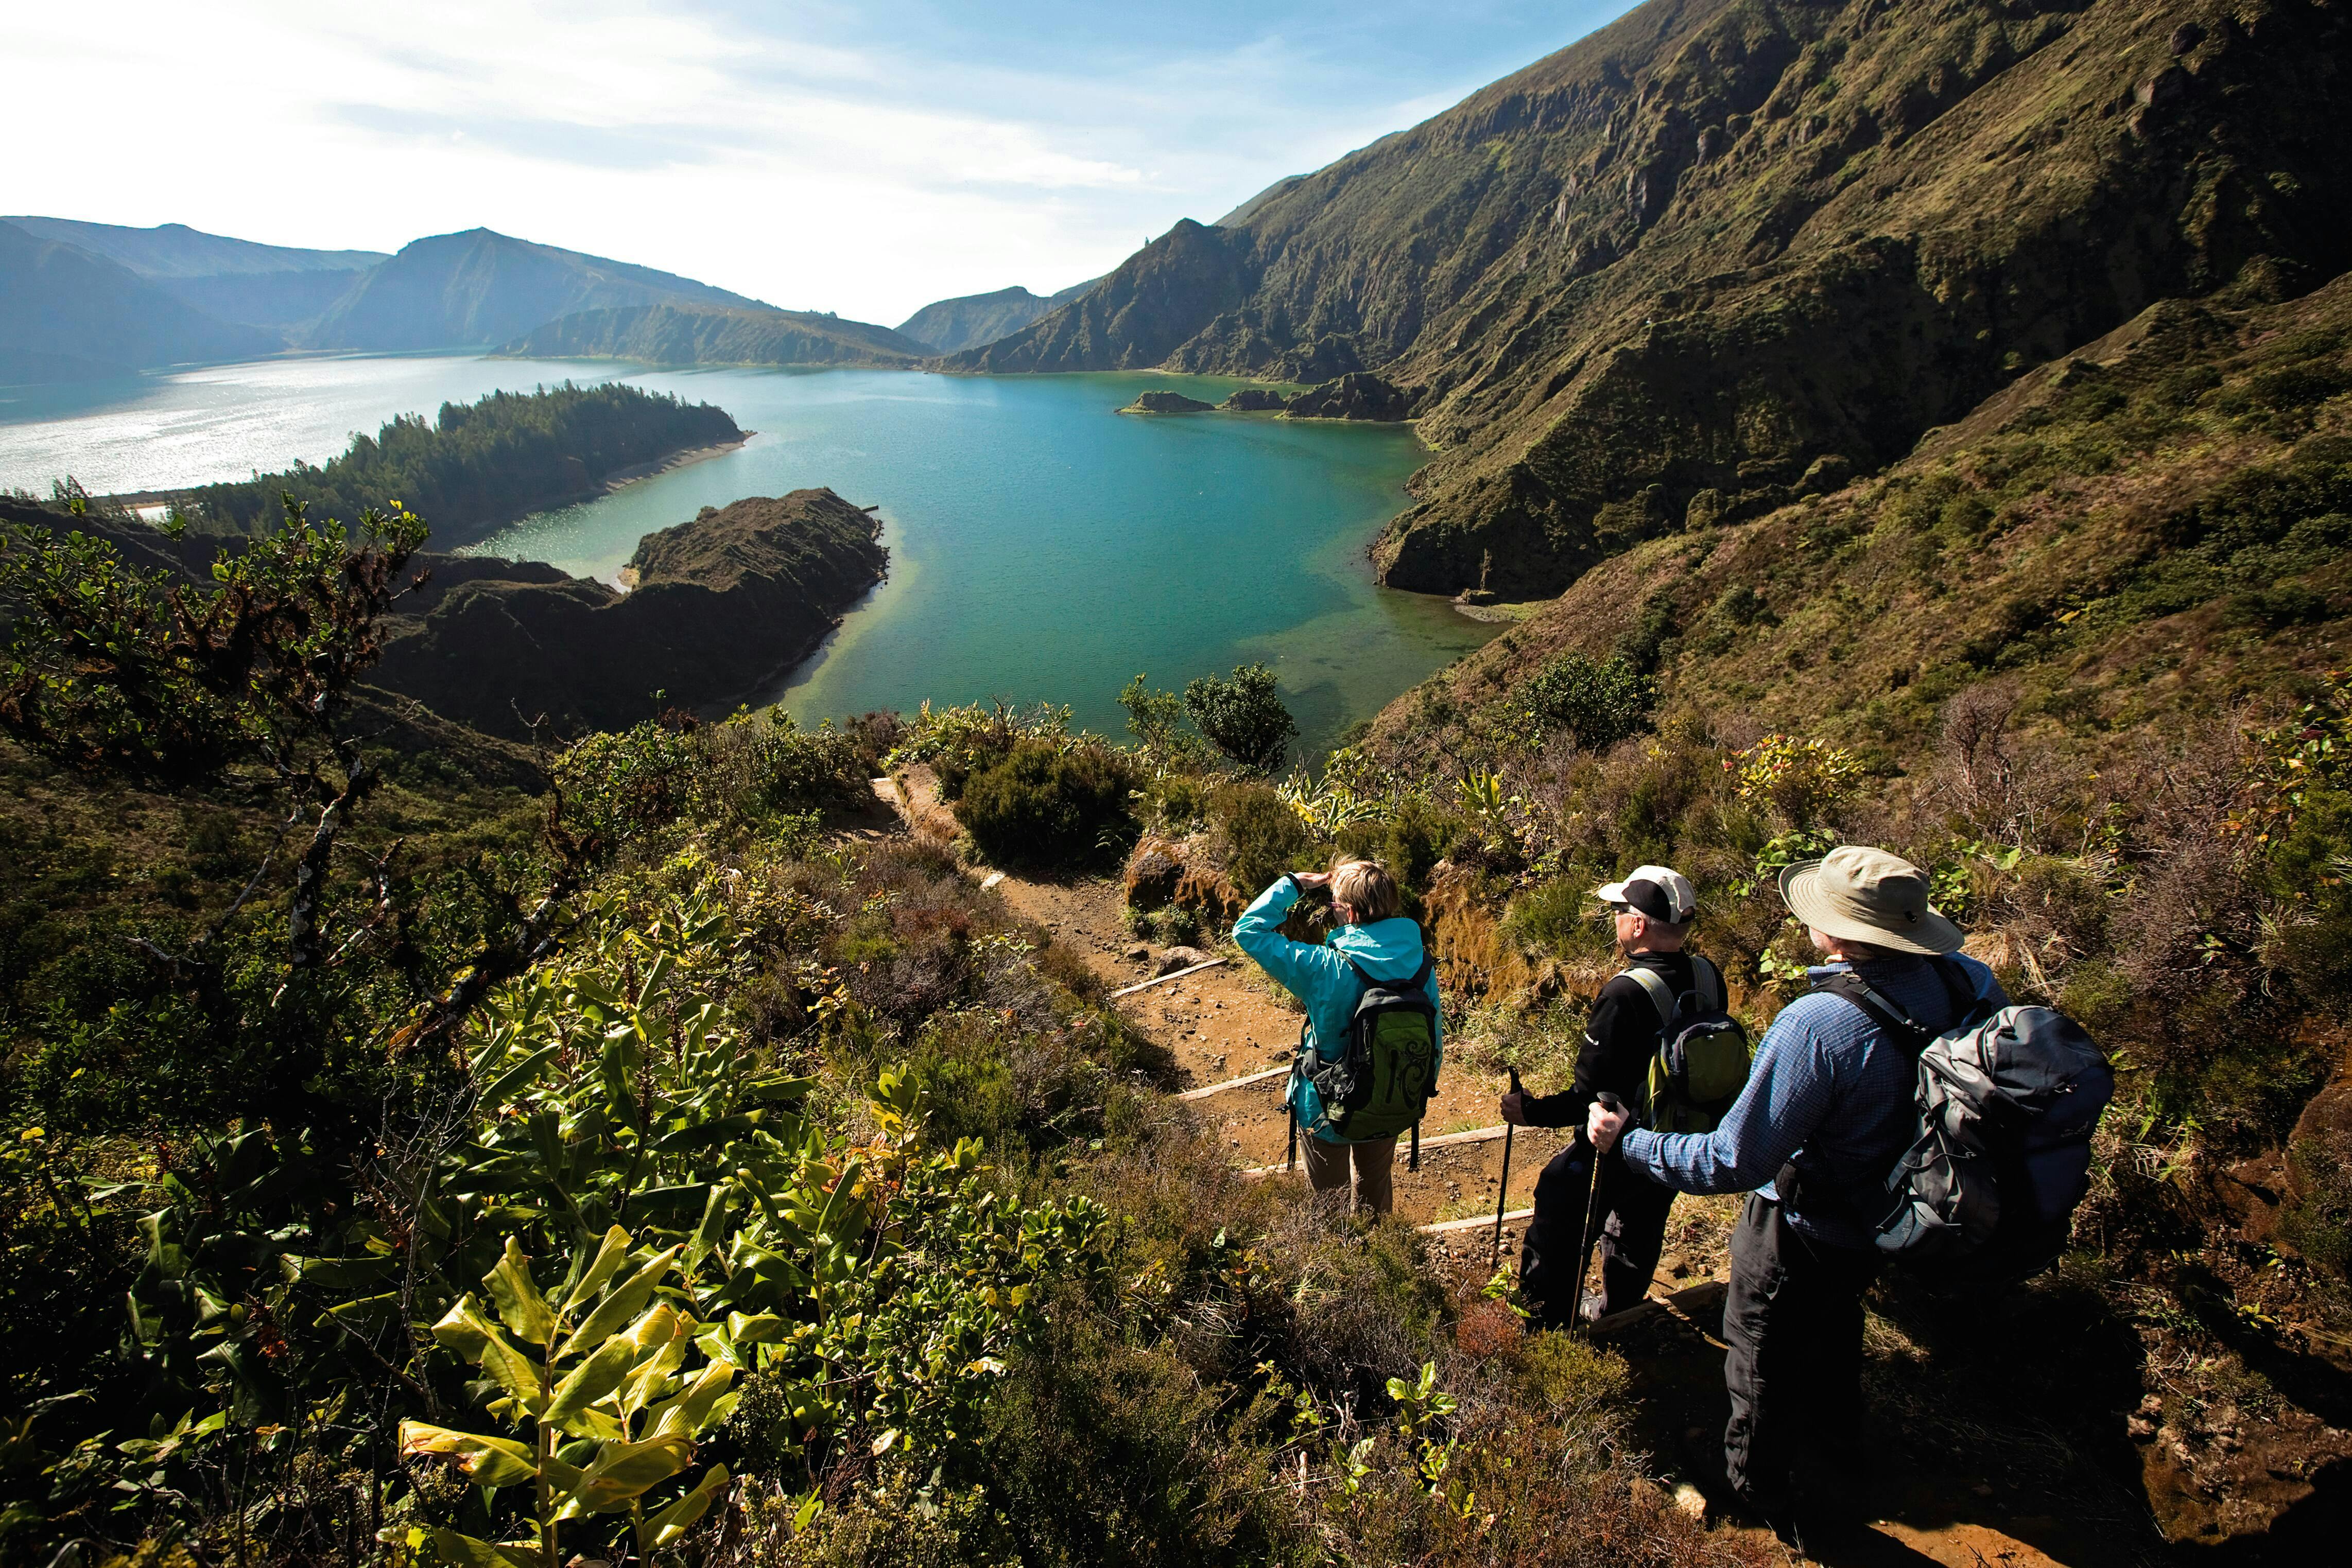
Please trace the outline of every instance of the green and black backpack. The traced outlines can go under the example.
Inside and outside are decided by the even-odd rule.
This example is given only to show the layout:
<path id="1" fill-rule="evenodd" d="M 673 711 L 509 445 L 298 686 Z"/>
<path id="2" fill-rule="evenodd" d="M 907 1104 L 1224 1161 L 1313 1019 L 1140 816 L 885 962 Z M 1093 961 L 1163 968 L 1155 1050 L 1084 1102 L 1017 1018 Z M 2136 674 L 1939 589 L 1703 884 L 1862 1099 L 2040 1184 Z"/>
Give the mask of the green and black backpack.
<path id="1" fill-rule="evenodd" d="M 1331 1126 L 1351 1143 L 1396 1135 L 1417 1126 L 1434 1091 L 1436 1058 L 1436 1010 L 1427 989 L 1433 962 L 1426 954 L 1414 977 L 1404 982 L 1376 979 L 1350 960 L 1350 967 L 1366 986 L 1352 1013 L 1346 1047 L 1336 1061 L 1301 1063 L 1317 1090 Z"/>
<path id="2" fill-rule="evenodd" d="M 1640 965 L 1624 971 L 1647 993 L 1661 1017 L 1660 1041 L 1646 1075 L 1643 1124 L 1657 1132 L 1702 1134 L 1715 1130 L 1748 1082 L 1754 1049 L 1745 1028 L 1727 1013 L 1727 994 L 1720 971 L 1705 957 L 1692 955 L 1694 989 L 1676 997 L 1664 976 Z"/>

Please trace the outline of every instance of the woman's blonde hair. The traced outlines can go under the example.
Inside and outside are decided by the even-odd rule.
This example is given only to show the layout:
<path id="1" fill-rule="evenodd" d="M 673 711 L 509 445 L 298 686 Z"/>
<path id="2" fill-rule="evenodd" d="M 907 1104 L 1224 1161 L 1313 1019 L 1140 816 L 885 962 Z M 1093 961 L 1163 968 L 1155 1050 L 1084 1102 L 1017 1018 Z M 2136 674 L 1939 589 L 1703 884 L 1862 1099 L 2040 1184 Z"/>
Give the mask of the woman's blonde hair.
<path id="1" fill-rule="evenodd" d="M 1384 865 L 1374 860 L 1353 859 L 1336 862 L 1331 872 L 1330 891 L 1334 902 L 1347 904 L 1359 924 L 1371 924 L 1398 916 L 1402 912 L 1402 894 L 1394 879 Z"/>

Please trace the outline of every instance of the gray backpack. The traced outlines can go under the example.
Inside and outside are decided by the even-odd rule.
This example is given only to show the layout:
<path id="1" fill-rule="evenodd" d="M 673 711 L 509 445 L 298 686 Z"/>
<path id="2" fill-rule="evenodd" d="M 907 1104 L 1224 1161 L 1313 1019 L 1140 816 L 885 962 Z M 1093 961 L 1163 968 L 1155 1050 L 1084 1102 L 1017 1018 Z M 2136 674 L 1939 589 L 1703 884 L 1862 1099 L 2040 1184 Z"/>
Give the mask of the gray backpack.
<path id="1" fill-rule="evenodd" d="M 1821 987 L 1859 1006 L 1918 1061 L 1916 1134 L 1875 1195 L 1861 1194 L 1856 1202 L 1881 1250 L 1947 1278 L 2018 1281 L 2052 1267 L 2068 1242 L 2074 1212 L 2088 1189 L 2091 1138 L 2114 1091 L 2113 1071 L 2103 1052 L 2074 1021 L 2045 1007 L 2006 1007 L 1988 1013 L 1955 965 L 1938 960 L 1937 967 L 1955 998 L 1956 1023 L 1942 1034 L 1932 1033 L 1853 975 L 1840 975 Z"/>

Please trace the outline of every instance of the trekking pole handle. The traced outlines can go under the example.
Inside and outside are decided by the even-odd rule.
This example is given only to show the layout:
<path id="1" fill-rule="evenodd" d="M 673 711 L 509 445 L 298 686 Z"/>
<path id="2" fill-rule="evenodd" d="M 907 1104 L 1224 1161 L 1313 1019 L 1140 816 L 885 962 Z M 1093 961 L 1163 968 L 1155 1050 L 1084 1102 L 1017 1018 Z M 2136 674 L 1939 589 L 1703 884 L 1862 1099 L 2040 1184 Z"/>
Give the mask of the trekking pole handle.
<path id="1" fill-rule="evenodd" d="M 1519 1077 L 1515 1066 L 1507 1067 L 1509 1079 L 1509 1091 L 1513 1093 L 1519 1093 L 1523 1092 Z"/>

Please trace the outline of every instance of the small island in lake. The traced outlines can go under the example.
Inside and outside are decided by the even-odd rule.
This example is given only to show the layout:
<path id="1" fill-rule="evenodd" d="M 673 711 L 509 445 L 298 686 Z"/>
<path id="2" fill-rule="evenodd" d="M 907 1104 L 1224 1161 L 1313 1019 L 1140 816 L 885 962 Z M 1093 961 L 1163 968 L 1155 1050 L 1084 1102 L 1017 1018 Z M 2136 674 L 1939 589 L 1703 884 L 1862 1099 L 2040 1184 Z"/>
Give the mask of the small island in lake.
<path id="1" fill-rule="evenodd" d="M 1205 413 L 1213 411 L 1214 405 L 1168 390 L 1156 390 L 1143 392 L 1131 403 L 1116 411 L 1121 413 L 1163 414 Z"/>

